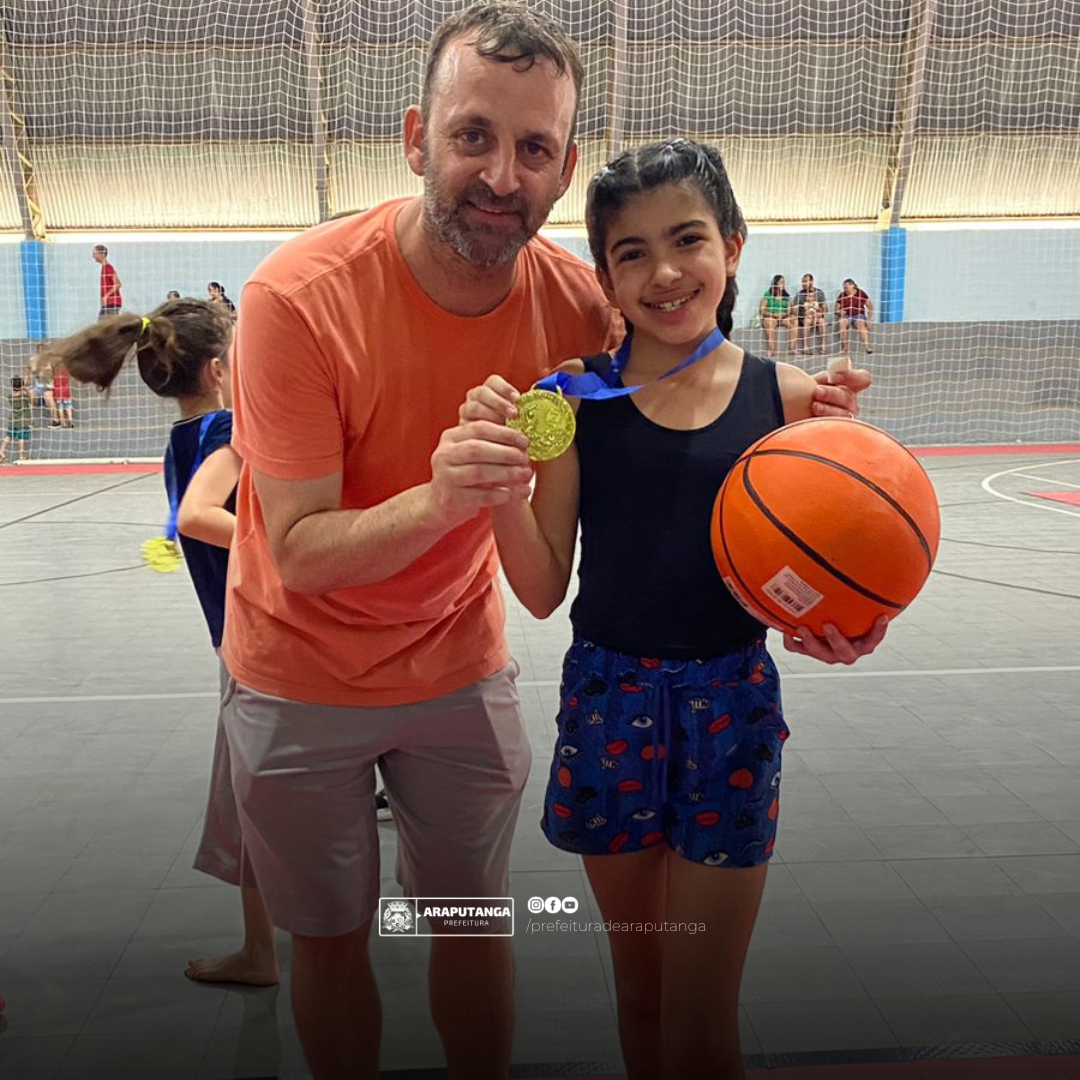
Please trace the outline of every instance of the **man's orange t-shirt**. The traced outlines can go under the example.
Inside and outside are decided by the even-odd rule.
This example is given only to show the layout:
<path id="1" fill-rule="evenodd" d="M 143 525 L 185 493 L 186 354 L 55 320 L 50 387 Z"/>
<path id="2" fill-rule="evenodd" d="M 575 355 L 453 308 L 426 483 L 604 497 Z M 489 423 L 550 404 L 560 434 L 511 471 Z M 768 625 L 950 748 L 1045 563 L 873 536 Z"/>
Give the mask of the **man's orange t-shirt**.
<path id="1" fill-rule="evenodd" d="M 461 688 L 499 671 L 509 661 L 494 541 L 487 511 L 449 533 L 409 566 L 383 581 L 308 597 L 285 589 L 271 555 L 250 469 L 281 479 L 311 479 L 343 470 L 342 508 L 368 508 L 430 479 L 430 458 L 444 429 L 454 426 L 467 391 L 497 371 L 522 391 L 564 358 L 598 353 L 617 344 L 622 322 L 600 292 L 590 266 L 551 242 L 536 237 L 520 253 L 513 290 L 494 311 L 479 317 L 461 317 L 442 310 L 424 293 L 406 266 L 393 230 L 404 199 L 314 229 L 276 249 L 244 288 L 243 311 L 233 352 L 234 446 L 245 462 L 237 496 L 237 529 L 229 566 L 224 658 L 233 677 L 260 692 L 293 700 L 332 705 L 383 706 L 426 700 Z"/>

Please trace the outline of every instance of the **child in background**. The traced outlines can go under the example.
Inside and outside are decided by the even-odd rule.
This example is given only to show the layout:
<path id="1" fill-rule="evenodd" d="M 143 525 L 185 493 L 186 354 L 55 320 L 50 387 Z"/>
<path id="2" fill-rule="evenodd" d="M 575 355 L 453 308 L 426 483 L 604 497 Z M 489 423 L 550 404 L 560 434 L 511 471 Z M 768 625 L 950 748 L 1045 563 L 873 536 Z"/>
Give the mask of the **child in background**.
<path id="1" fill-rule="evenodd" d="M 52 383 L 53 391 L 54 415 L 53 426 L 60 426 L 69 428 L 73 426 L 73 403 L 70 379 L 70 375 L 62 364 L 57 364 L 53 371 Z"/>
<path id="2" fill-rule="evenodd" d="M 58 369 L 61 363 L 75 379 L 109 389 L 129 355 L 134 355 L 141 378 L 157 396 L 176 399 L 180 417 L 174 424 L 165 457 L 165 477 L 170 509 L 215 650 L 221 646 L 228 553 L 235 525 L 234 498 L 241 462 L 230 446 L 232 424 L 227 359 L 232 336 L 232 320 L 226 308 L 206 301 L 183 299 L 164 303 L 146 318 L 131 314 L 114 315 L 51 347 L 49 359 Z M 239 953 L 190 962 L 185 974 L 196 981 L 233 982 L 264 986 L 278 983 L 279 971 L 273 930 L 249 866 L 243 857 L 239 821 L 231 783 L 229 751 L 219 719 L 205 825 L 195 867 L 241 888 L 245 941 Z"/>
<path id="3" fill-rule="evenodd" d="M 773 848 L 778 815 L 781 748 L 787 736 L 776 668 L 765 647 L 765 629 L 727 593 L 712 559 L 709 524 L 715 492 L 739 455 L 755 440 L 784 424 L 810 416 L 814 379 L 791 366 L 752 356 L 723 337 L 730 332 L 745 225 L 717 151 L 685 140 L 630 149 L 601 170 L 589 185 L 586 226 L 599 280 L 631 330 L 620 352 L 569 363 L 565 370 L 593 372 L 613 389 L 642 384 L 633 397 L 580 401 L 574 445 L 560 457 L 537 466 L 534 494 L 490 509 L 504 572 L 516 595 L 535 616 L 546 617 L 563 601 L 569 583 L 579 522 L 582 540 L 578 594 L 571 611 L 575 639 L 564 661 L 555 749 L 541 827 L 553 845 L 580 854 L 605 922 L 665 926 L 661 932 L 611 932 L 621 1045 L 630 1080 L 735 1080 L 744 1076 L 738 1025 L 738 987 Z M 848 641 L 830 626 L 820 639 L 804 628 L 785 640 L 786 648 L 830 663 L 848 663 L 874 650 L 886 631 L 882 619 L 865 638 Z M 462 406 L 461 422 L 502 422 L 515 415 L 516 390 L 494 375 Z"/>
<path id="4" fill-rule="evenodd" d="M 0 447 L 0 463 L 6 461 L 9 445 L 18 443 L 18 461 L 28 461 L 28 445 L 31 438 L 32 404 L 29 389 L 23 377 L 15 376 L 11 381 L 10 404 L 6 432 Z"/>
<path id="5" fill-rule="evenodd" d="M 30 388 L 30 397 L 31 405 L 42 410 L 48 409 L 52 426 L 59 426 L 53 393 L 52 372 L 51 366 L 45 360 L 40 350 L 27 366 L 23 376 L 24 384 Z"/>

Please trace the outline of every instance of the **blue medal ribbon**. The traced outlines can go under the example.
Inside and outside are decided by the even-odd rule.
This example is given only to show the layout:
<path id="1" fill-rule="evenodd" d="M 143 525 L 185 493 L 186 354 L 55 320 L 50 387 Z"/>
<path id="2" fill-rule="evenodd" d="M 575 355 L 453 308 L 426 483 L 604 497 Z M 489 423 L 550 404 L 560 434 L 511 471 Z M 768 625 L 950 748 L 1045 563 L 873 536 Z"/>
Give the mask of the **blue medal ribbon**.
<path id="1" fill-rule="evenodd" d="M 565 372 L 553 372 L 536 383 L 537 388 L 589 400 L 601 400 L 628 395 L 652 383 L 621 387 L 616 384 L 629 359 L 632 339 L 632 335 L 627 335 L 603 377 L 593 372 L 586 372 L 580 375 L 571 375 Z M 658 382 L 673 376 L 712 352 L 726 340 L 718 326 L 703 340 L 690 356 L 652 382 Z"/>

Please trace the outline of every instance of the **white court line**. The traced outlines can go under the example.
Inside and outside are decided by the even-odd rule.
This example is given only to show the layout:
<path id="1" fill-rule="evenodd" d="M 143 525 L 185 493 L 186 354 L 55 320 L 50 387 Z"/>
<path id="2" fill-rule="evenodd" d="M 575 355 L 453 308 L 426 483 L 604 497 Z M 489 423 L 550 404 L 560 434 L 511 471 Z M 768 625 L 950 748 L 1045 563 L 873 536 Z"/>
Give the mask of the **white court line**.
<path id="1" fill-rule="evenodd" d="M 1080 516 L 1078 512 L 1063 506 L 1054 505 L 1030 499 L 1021 499 L 996 490 L 992 485 L 993 481 L 1003 476 L 1021 473 L 1028 466 L 1021 466 L 1014 469 L 1000 471 L 984 478 L 980 485 L 982 489 L 993 496 L 1027 507 L 1062 513 L 1071 516 Z M 1080 459 L 1066 459 L 1060 461 L 1045 463 L 1043 467 L 1051 467 L 1079 463 Z M 1039 478 L 1039 482 L 1043 482 L 1043 478 Z"/>
<path id="2" fill-rule="evenodd" d="M 879 671 L 875 670 L 857 671 L 830 671 L 779 674 L 782 682 L 812 679 L 896 678 L 1020 674 L 1044 674 L 1080 672 L 1080 665 L 942 669 L 918 669 L 903 671 Z M 27 704 L 110 702 L 197 699 L 210 699 L 220 697 L 216 691 L 142 694 L 24 697 L 0 698 L 0 705 Z M 558 687 L 559 680 L 519 680 L 515 683 L 518 687 L 537 688 Z"/>
<path id="3" fill-rule="evenodd" d="M 1047 483 L 1075 489 L 1080 489 L 1080 484 L 1076 484 L 1067 482 L 1059 481 L 1039 476 L 1034 476 L 1025 473 L 1017 472 L 1015 475 L 1021 478 L 1028 479 L 1038 483 Z"/>

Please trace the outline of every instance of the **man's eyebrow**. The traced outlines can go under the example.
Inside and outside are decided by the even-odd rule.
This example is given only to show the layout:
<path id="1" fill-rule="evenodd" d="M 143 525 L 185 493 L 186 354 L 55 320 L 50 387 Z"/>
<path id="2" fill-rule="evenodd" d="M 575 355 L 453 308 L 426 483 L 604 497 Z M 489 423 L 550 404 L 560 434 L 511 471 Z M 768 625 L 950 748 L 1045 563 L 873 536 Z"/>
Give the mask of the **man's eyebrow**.
<path id="1" fill-rule="evenodd" d="M 488 128 L 492 127 L 490 119 L 482 114 L 469 114 L 461 117 L 453 117 L 453 123 L 455 127 L 475 127 Z"/>
<path id="2" fill-rule="evenodd" d="M 482 114 L 474 113 L 452 118 L 452 126 L 456 128 L 481 128 L 485 130 L 491 130 L 493 126 L 490 118 Z M 520 141 L 527 142 L 536 142 L 553 145 L 557 144 L 558 140 L 554 132 L 542 130 L 528 132 L 521 137 Z"/>

